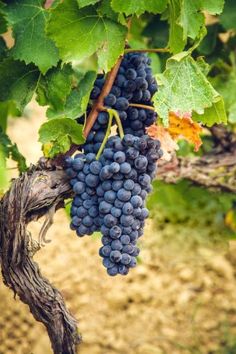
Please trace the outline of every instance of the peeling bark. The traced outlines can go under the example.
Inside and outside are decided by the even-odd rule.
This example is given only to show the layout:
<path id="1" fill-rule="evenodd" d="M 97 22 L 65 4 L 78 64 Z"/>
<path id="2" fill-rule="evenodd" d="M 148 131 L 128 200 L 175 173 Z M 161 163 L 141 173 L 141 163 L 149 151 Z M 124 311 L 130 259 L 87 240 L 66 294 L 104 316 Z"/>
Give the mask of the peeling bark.
<path id="1" fill-rule="evenodd" d="M 53 351 L 57 354 L 75 354 L 77 346 L 81 339 L 77 329 L 77 322 L 66 308 L 64 301 L 60 292 L 51 285 L 48 280 L 42 276 L 38 265 L 33 261 L 32 256 L 39 247 L 37 243 L 32 240 L 31 236 L 27 231 L 27 224 L 32 220 L 36 220 L 41 216 L 47 214 L 48 210 L 53 206 L 57 209 L 63 206 L 64 199 L 68 197 L 70 193 L 70 187 L 66 180 L 64 172 L 59 170 L 51 171 L 40 171 L 32 169 L 14 181 L 10 189 L 3 198 L 0 203 L 0 235 L 1 265 L 4 282 L 11 289 L 19 296 L 20 300 L 28 305 L 35 319 L 43 323 L 47 330 L 50 338 Z"/>

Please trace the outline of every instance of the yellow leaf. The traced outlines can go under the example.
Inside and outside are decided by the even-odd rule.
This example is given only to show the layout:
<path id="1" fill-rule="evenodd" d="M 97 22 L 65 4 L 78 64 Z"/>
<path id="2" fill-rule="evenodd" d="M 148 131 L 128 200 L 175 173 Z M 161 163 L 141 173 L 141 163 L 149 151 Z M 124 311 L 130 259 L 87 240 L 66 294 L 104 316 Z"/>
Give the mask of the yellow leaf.
<path id="1" fill-rule="evenodd" d="M 170 111 L 169 118 L 169 127 L 166 128 L 174 140 L 184 139 L 188 141 L 189 142 L 194 144 L 194 151 L 198 151 L 200 146 L 202 145 L 202 141 L 200 137 L 200 133 L 202 132 L 202 128 L 199 124 L 199 123 L 193 121 L 190 117 L 191 116 L 186 116 L 180 117 L 177 113 L 171 112 Z"/>

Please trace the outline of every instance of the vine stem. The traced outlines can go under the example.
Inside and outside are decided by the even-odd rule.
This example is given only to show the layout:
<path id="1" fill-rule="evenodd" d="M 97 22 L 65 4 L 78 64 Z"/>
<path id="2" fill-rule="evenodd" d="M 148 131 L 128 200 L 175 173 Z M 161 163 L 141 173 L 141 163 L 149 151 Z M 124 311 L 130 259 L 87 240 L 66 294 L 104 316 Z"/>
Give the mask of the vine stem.
<path id="1" fill-rule="evenodd" d="M 124 132 L 123 128 L 119 115 L 117 111 L 113 109 L 109 109 L 108 112 L 111 111 L 112 111 L 114 117 L 116 121 L 116 123 L 118 127 L 120 137 L 122 140 L 124 136 Z"/>
<path id="2" fill-rule="evenodd" d="M 109 119 L 107 128 L 106 133 L 101 146 L 100 147 L 98 152 L 96 156 L 96 158 L 98 161 L 105 147 L 107 141 L 111 132 L 112 121 L 114 116 L 114 114 L 113 110 L 106 109 L 106 110 L 109 114 Z"/>
<path id="3" fill-rule="evenodd" d="M 154 49 L 150 48 L 145 49 L 141 49 L 127 48 L 129 49 L 125 49 L 125 54 L 128 53 L 136 52 L 141 53 L 164 53 L 169 52 L 169 49 L 167 48 L 158 48 Z"/>
<path id="4" fill-rule="evenodd" d="M 151 106 L 141 104 L 131 103 L 128 105 L 131 107 L 141 108 L 153 111 L 155 111 L 155 108 Z"/>
<path id="5" fill-rule="evenodd" d="M 99 113 L 103 108 L 104 99 L 109 93 L 112 87 L 116 77 L 123 58 L 123 54 L 122 56 L 120 56 L 115 65 L 108 74 L 104 85 L 100 95 L 97 100 L 94 104 L 90 113 L 88 116 L 83 133 L 83 134 L 86 139 L 93 126 L 96 120 Z"/>

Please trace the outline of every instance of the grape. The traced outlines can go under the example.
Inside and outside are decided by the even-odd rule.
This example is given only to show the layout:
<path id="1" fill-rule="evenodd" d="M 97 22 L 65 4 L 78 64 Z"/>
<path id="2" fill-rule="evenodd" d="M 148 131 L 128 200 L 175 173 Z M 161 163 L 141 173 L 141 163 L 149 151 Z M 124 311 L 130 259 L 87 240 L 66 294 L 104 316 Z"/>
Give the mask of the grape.
<path id="1" fill-rule="evenodd" d="M 116 197 L 116 193 L 114 191 L 110 190 L 108 191 L 106 191 L 104 195 L 104 200 L 109 203 L 113 203 L 115 201 Z"/>
<path id="2" fill-rule="evenodd" d="M 133 207 L 131 203 L 127 202 L 128 203 L 125 203 L 122 209 L 122 211 L 125 215 L 129 215 L 133 213 Z"/>
<path id="3" fill-rule="evenodd" d="M 129 103 L 127 99 L 123 97 L 119 97 L 117 100 L 115 105 L 115 109 L 122 111 L 128 110 L 126 109 L 129 107 Z"/>
<path id="4" fill-rule="evenodd" d="M 111 106 L 115 105 L 116 101 L 116 96 L 112 94 L 109 94 L 109 95 L 105 97 L 104 102 L 106 106 L 108 106 L 113 107 Z"/>
<path id="5" fill-rule="evenodd" d="M 104 214 L 106 214 L 110 212 L 112 207 L 112 204 L 109 203 L 105 201 L 102 201 L 99 205 L 99 211 Z"/>
<path id="6" fill-rule="evenodd" d="M 113 250 L 112 252 L 111 250 L 110 257 L 111 261 L 117 263 L 122 259 L 122 254 L 117 250 Z"/>
<path id="7" fill-rule="evenodd" d="M 129 191 L 132 191 L 134 187 L 135 184 L 133 180 L 129 179 L 125 181 L 124 184 L 124 188 Z"/>
<path id="8" fill-rule="evenodd" d="M 126 158 L 125 154 L 123 153 L 125 152 L 119 151 L 115 153 L 113 158 L 115 162 L 119 163 L 120 164 L 124 162 L 125 162 Z"/>
<path id="9" fill-rule="evenodd" d="M 75 183 L 73 187 L 74 192 L 77 194 L 82 194 L 85 190 L 85 183 L 78 181 L 80 182 Z"/>
<path id="10" fill-rule="evenodd" d="M 122 231 L 120 227 L 118 226 L 114 226 L 110 229 L 110 233 L 109 233 L 111 238 L 116 239 L 120 237 Z"/>
<path id="11" fill-rule="evenodd" d="M 131 192 L 126 190 L 127 189 L 122 188 L 117 192 L 117 196 L 119 200 L 123 202 L 128 202 L 126 201 L 130 200 L 131 196 Z"/>

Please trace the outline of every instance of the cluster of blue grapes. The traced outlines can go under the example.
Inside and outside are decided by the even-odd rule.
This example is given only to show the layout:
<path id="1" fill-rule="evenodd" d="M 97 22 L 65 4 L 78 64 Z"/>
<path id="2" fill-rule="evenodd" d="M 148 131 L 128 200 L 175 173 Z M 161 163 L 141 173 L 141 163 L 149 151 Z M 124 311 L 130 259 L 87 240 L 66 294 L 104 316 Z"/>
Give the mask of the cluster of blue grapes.
<path id="1" fill-rule="evenodd" d="M 145 134 L 145 128 L 153 124 L 156 120 L 157 116 L 155 112 L 151 110 L 140 108 L 130 106 L 130 103 L 140 104 L 144 104 L 147 106 L 152 106 L 151 98 L 157 90 L 157 84 L 155 78 L 153 77 L 150 65 L 150 60 L 144 53 L 127 53 L 123 59 L 113 86 L 110 92 L 104 101 L 104 106 L 117 110 L 117 111 L 122 122 L 125 133 L 133 134 L 133 135 L 141 137 Z M 108 125 L 109 116 L 107 112 L 100 112 L 93 128 L 87 138 L 84 148 L 84 153 L 96 153 L 98 152 L 105 135 L 106 126 Z M 99 75 L 95 82 L 91 95 L 91 100 L 96 100 L 99 96 L 102 90 L 105 80 L 104 75 Z M 78 122 L 83 123 L 84 118 L 81 118 Z"/>
<path id="2" fill-rule="evenodd" d="M 136 246 L 138 238 L 143 235 L 144 221 L 148 216 L 148 211 L 145 206 L 146 195 L 151 191 L 151 182 L 156 173 L 156 163 L 162 154 L 159 141 L 152 139 L 145 134 L 145 129 L 156 121 L 156 112 L 140 107 L 132 107 L 131 103 L 152 106 L 151 98 L 157 90 L 157 84 L 151 73 L 150 61 L 145 54 L 133 53 L 125 55 L 112 89 L 104 101 L 104 105 L 117 111 L 122 122 L 125 133 L 123 140 L 116 135 L 109 138 L 99 160 L 96 160 L 96 155 L 99 150 L 104 139 L 109 117 L 108 112 L 100 112 L 96 121 L 83 146 L 83 152 L 67 159 L 67 171 L 75 196 L 72 203 L 71 214 L 72 218 L 71 227 L 79 236 L 90 235 L 97 230 L 102 232 L 102 246 L 99 252 L 109 275 L 126 274 L 136 265 L 136 258 L 140 250 Z M 99 97 L 105 81 L 104 75 L 99 75 L 95 83 L 91 96 L 92 101 Z M 84 118 L 80 118 L 78 122 L 83 123 Z"/>
<path id="3" fill-rule="evenodd" d="M 122 140 L 118 136 L 114 136 L 109 139 L 100 159 L 102 166 L 99 177 L 101 182 L 96 191 L 98 196 L 99 208 L 99 214 L 101 222 L 100 227 L 103 246 L 100 250 L 100 256 L 103 257 L 103 264 L 107 269 L 108 274 L 113 276 L 119 274 L 126 275 L 130 269 L 136 265 L 136 257 L 139 253 L 139 248 L 136 246 L 138 238 L 143 235 L 144 221 L 148 216 L 148 211 L 145 207 L 145 200 L 147 195 L 151 190 L 151 181 L 156 172 L 156 164 L 161 155 L 159 141 L 154 140 L 145 135 L 139 138 L 127 133 Z"/>

